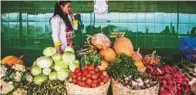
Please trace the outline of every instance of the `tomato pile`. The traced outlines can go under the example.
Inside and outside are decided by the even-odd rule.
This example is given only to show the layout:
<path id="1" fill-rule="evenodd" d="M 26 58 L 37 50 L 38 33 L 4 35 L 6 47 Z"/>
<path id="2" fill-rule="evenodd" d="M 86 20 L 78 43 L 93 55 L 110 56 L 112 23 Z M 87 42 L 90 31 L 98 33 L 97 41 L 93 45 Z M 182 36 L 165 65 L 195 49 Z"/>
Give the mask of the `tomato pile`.
<path id="1" fill-rule="evenodd" d="M 106 71 L 102 71 L 98 70 L 95 66 L 91 65 L 85 65 L 82 69 L 78 68 L 75 69 L 73 73 L 72 71 L 70 77 L 71 82 L 80 86 L 84 87 L 93 88 L 103 85 L 108 82 L 110 78 Z"/>

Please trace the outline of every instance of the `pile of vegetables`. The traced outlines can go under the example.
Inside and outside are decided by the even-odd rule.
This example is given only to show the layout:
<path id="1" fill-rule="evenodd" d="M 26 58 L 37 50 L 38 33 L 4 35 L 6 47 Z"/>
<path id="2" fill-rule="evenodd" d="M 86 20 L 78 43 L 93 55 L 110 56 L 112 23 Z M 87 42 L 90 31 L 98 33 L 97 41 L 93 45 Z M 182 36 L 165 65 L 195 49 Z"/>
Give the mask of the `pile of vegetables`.
<path id="1" fill-rule="evenodd" d="M 119 55 L 118 54 L 116 60 L 110 65 L 108 69 L 108 73 L 112 78 L 128 88 L 136 90 L 143 89 L 145 89 L 153 86 L 157 84 L 158 82 L 156 78 L 150 74 L 144 73 L 140 73 L 137 69 L 136 64 L 135 66 L 133 58 L 123 53 Z"/>
<path id="2" fill-rule="evenodd" d="M 93 36 L 89 35 L 87 35 L 88 37 L 87 41 L 88 39 L 88 43 L 90 43 L 96 47 L 97 49 L 102 50 L 102 49 L 111 47 L 111 43 L 109 38 L 104 34 L 102 33 L 99 33 L 95 34 Z"/>
<path id="3" fill-rule="evenodd" d="M 130 77 L 132 79 L 136 79 L 139 75 L 139 73 L 136 66 L 135 67 L 134 62 L 132 58 L 133 57 L 126 56 L 128 55 L 121 53 L 123 54 L 117 55 L 117 56 L 114 62 L 109 66 L 108 70 L 108 74 L 113 78 L 116 80 L 122 80 L 122 82 L 125 78 Z"/>
<path id="4" fill-rule="evenodd" d="M 56 80 L 65 81 L 69 75 L 69 74 L 70 71 L 74 71 L 75 68 L 79 67 L 79 63 L 78 59 L 77 61 L 74 53 L 74 49 L 70 47 L 65 48 L 65 52 L 62 55 L 56 52 L 56 49 L 53 47 L 48 47 L 43 50 L 43 53 L 45 55 L 38 58 L 34 61 L 33 66 L 31 68 L 31 73 L 34 77 L 33 78 L 33 82 L 38 85 L 42 85 L 41 84 L 49 79 L 50 80 Z"/>
<path id="5" fill-rule="evenodd" d="M 23 55 L 19 57 L 13 56 L 14 55 L 10 55 L 5 57 L 0 61 L 4 64 L 8 64 L 7 65 L 11 66 L 15 64 L 19 64 L 24 65 L 24 63 L 22 59 L 24 56 Z"/>
<path id="6" fill-rule="evenodd" d="M 144 59 L 143 60 L 145 64 L 159 64 L 160 62 L 160 56 L 155 55 L 156 51 L 153 51 L 152 54 L 149 54 L 145 55 Z"/>
<path id="7" fill-rule="evenodd" d="M 88 64 L 89 65 L 84 65 L 86 66 L 81 69 L 80 68 L 76 68 L 74 72 L 71 72 L 70 78 L 70 82 L 80 86 L 83 87 L 93 88 L 103 85 L 108 82 L 110 77 L 108 76 L 106 71 L 102 71 L 98 70 L 95 66 Z"/>
<path id="8" fill-rule="evenodd" d="M 92 52 L 87 54 L 83 56 L 82 55 L 81 62 L 81 67 L 84 67 L 86 63 L 87 64 L 91 64 L 95 66 L 101 65 L 100 64 L 102 60 L 101 55 L 97 52 L 99 51 L 94 51 L 96 50 L 92 51 Z"/>
<path id="9" fill-rule="evenodd" d="M 192 93 L 196 94 L 196 64 L 189 61 L 182 61 L 178 66 L 184 74 L 188 77 L 189 81 L 189 86 L 190 84 L 191 88 Z"/>
<path id="10" fill-rule="evenodd" d="M 131 40 L 127 39 L 129 38 L 123 37 L 125 35 L 123 34 L 119 39 L 118 37 L 114 43 L 113 48 L 115 50 L 116 54 L 119 54 L 124 53 L 129 56 L 133 56 L 132 55 L 134 52 L 133 44 L 132 44 Z"/>
<path id="11" fill-rule="evenodd" d="M 27 95 L 26 93 L 21 94 L 16 92 L 20 92 L 20 90 L 17 90 L 20 88 L 24 90 L 25 93 L 26 91 L 24 88 L 24 85 L 27 84 L 31 83 L 33 78 L 31 75 L 32 74 L 29 74 L 24 66 L 24 65 L 19 64 L 15 64 L 11 65 L 3 64 L 1 62 L 0 67 L 0 84 L 1 90 L 0 94 L 6 95 L 5 94 L 21 95 Z"/>
<path id="12" fill-rule="evenodd" d="M 65 95 L 66 91 L 66 89 L 65 82 L 56 80 L 50 80 L 48 81 L 47 81 L 40 85 L 30 84 L 28 86 L 28 95 Z"/>
<path id="13" fill-rule="evenodd" d="M 161 86 L 160 91 L 160 95 L 188 95 L 188 94 L 190 90 L 190 85 L 188 84 L 188 80 L 186 76 L 181 72 L 180 71 L 177 67 L 169 65 L 165 65 L 167 64 L 163 65 L 159 67 L 155 65 L 147 65 L 146 68 L 147 66 L 146 72 L 151 73 L 158 78 L 158 80 Z"/>

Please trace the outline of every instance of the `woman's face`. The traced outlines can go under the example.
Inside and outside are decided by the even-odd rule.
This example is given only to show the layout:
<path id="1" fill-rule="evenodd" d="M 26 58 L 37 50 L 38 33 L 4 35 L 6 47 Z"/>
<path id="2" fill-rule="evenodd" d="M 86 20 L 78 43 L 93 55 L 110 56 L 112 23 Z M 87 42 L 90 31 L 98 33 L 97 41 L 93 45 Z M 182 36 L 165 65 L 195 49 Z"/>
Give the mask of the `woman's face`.
<path id="1" fill-rule="evenodd" d="M 67 3 L 64 5 L 60 5 L 60 7 L 63 12 L 63 13 L 68 14 L 71 12 L 71 3 Z"/>

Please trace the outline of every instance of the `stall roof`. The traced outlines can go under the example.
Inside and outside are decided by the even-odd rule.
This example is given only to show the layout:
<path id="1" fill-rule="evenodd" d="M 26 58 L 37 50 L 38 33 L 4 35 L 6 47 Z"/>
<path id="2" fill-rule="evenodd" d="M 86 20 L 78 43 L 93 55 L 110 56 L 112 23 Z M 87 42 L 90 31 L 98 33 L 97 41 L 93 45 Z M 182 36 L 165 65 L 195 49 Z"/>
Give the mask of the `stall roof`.
<path id="1" fill-rule="evenodd" d="M 196 12 L 196 2 L 194 1 L 109 1 L 109 12 L 163 12 L 172 13 L 176 12 L 183 13 L 191 13 L 195 14 Z M 57 1 L 2 1 L 1 3 L 2 13 L 13 12 L 26 12 L 34 14 L 39 13 L 53 12 L 55 3 Z M 72 4 L 72 8 L 74 12 L 79 12 L 83 13 L 88 12 L 93 12 L 94 6 L 94 2 L 92 1 L 73 1 Z"/>

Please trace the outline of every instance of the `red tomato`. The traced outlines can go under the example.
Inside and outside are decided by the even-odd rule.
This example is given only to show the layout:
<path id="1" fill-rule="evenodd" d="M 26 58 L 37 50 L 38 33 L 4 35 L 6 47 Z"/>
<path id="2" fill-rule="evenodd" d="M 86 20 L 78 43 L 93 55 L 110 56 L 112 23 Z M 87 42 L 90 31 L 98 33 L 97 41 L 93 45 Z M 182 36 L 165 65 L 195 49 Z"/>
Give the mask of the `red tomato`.
<path id="1" fill-rule="evenodd" d="M 77 76 L 81 76 L 83 74 L 80 72 L 76 72 L 75 75 Z"/>
<path id="2" fill-rule="evenodd" d="M 83 70 L 83 73 L 82 71 L 83 76 L 87 76 L 88 72 L 87 70 Z"/>
<path id="3" fill-rule="evenodd" d="M 90 78 L 91 76 L 91 74 L 87 74 L 87 78 Z"/>
<path id="4" fill-rule="evenodd" d="M 92 83 L 92 79 L 88 78 L 86 81 L 87 86 L 88 85 L 91 85 Z"/>
<path id="5" fill-rule="evenodd" d="M 100 79 L 97 79 L 98 83 L 102 82 L 102 79 L 98 78 Z"/>
<path id="6" fill-rule="evenodd" d="M 71 77 L 71 78 L 75 79 L 77 77 L 72 71 L 70 75 Z"/>
<path id="7" fill-rule="evenodd" d="M 102 75 L 107 76 L 108 76 L 107 72 L 105 70 L 104 72 L 103 70 Z"/>
<path id="8" fill-rule="evenodd" d="M 95 71 L 93 70 L 89 70 L 90 75 L 91 74 L 95 74 Z"/>
<path id="9" fill-rule="evenodd" d="M 95 72 L 99 73 L 101 71 L 97 68 L 95 68 Z"/>
<path id="10" fill-rule="evenodd" d="M 79 83 L 80 86 L 84 87 L 85 86 L 85 82 L 81 81 Z"/>
<path id="11" fill-rule="evenodd" d="M 82 81 L 86 81 L 87 79 L 87 77 L 82 77 Z"/>
<path id="12" fill-rule="evenodd" d="M 104 79 L 105 78 L 102 74 L 101 76 L 100 74 L 99 79 Z"/>
<path id="13" fill-rule="evenodd" d="M 78 76 L 77 79 L 78 80 L 82 80 L 82 76 Z"/>
<path id="14" fill-rule="evenodd" d="M 92 80 L 94 81 L 92 82 L 97 84 L 98 82 L 98 80 Z"/>
<path id="15" fill-rule="evenodd" d="M 74 73 L 80 72 L 80 68 L 76 68 L 74 71 Z"/>
<path id="16" fill-rule="evenodd" d="M 95 71 L 95 67 L 93 65 L 89 65 L 88 68 L 88 70 L 91 70 Z"/>
<path id="17" fill-rule="evenodd" d="M 100 82 L 101 87 L 103 84 L 104 86 L 104 82 Z"/>
<path id="18" fill-rule="evenodd" d="M 96 79 L 99 77 L 95 74 L 94 74 L 90 77 L 95 80 Z"/>
<path id="19" fill-rule="evenodd" d="M 104 83 L 107 83 L 108 79 L 108 78 L 105 77 L 103 80 Z"/>
<path id="20" fill-rule="evenodd" d="M 97 84 L 95 83 L 93 83 L 91 84 L 92 88 L 97 87 Z"/>
<path id="21" fill-rule="evenodd" d="M 73 78 L 72 83 L 76 84 L 78 82 L 76 81 L 78 80 L 74 79 Z"/>

